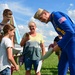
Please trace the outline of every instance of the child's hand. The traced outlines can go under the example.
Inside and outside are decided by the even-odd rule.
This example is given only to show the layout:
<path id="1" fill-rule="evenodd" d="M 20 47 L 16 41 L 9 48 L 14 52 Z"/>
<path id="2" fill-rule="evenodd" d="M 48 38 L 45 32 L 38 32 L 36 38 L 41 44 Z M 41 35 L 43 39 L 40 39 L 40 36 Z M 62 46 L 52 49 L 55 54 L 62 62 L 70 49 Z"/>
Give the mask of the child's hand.
<path id="1" fill-rule="evenodd" d="M 16 65 L 15 70 L 18 71 L 19 69 L 19 65 Z"/>

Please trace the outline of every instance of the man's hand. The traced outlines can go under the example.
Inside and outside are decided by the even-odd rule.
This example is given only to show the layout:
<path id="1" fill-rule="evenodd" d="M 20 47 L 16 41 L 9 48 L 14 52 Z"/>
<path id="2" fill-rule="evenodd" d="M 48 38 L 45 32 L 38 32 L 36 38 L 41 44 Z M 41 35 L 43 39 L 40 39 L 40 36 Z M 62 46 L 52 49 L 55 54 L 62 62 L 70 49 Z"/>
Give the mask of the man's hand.
<path id="1" fill-rule="evenodd" d="M 10 20 L 10 24 L 13 25 L 14 25 L 14 23 L 13 16 L 11 16 Z"/>

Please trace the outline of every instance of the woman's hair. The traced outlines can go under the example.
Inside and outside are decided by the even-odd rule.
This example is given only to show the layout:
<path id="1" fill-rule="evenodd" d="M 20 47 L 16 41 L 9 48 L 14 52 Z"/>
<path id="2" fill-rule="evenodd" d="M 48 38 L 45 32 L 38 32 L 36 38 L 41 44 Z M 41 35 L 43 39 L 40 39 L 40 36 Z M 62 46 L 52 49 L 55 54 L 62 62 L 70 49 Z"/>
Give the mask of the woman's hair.
<path id="1" fill-rule="evenodd" d="M 36 23 L 32 21 L 31 20 L 28 24 L 28 28 L 31 24 L 31 23 L 35 23 L 34 24 L 36 27 Z"/>
<path id="2" fill-rule="evenodd" d="M 7 16 L 8 14 L 9 11 L 12 16 L 12 11 L 9 9 L 5 9 L 3 12 L 3 16 Z"/>
<path id="3" fill-rule="evenodd" d="M 15 26 L 10 24 L 6 24 L 3 28 L 3 33 L 6 34 L 7 34 L 9 29 L 11 31 L 15 29 Z"/>

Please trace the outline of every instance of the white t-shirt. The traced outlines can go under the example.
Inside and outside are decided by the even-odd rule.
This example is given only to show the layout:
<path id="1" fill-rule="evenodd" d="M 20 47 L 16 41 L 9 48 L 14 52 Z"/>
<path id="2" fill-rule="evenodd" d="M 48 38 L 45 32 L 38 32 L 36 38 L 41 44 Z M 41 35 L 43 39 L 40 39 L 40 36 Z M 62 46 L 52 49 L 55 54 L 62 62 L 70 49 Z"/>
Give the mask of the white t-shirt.
<path id="1" fill-rule="evenodd" d="M 7 51 L 6 51 L 8 47 L 12 47 L 12 41 L 8 38 L 4 37 L 1 42 L 0 47 L 0 71 L 1 71 L 8 67 L 9 67 L 10 69 L 11 65 L 7 57 Z"/>

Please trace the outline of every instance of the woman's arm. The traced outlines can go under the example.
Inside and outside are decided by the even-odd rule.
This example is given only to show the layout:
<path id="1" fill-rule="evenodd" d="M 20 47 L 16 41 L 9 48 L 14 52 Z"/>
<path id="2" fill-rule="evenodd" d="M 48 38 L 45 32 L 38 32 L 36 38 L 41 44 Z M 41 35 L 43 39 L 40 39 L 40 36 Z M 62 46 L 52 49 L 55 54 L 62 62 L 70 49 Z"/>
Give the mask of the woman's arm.
<path id="1" fill-rule="evenodd" d="M 25 37 L 23 37 L 20 43 L 21 46 L 25 46 L 24 45 L 30 38 L 29 37 L 29 33 L 27 33 L 26 32 Z"/>
<path id="2" fill-rule="evenodd" d="M 40 46 L 42 50 L 42 56 L 44 56 L 46 52 L 44 43 L 41 43 Z"/>

